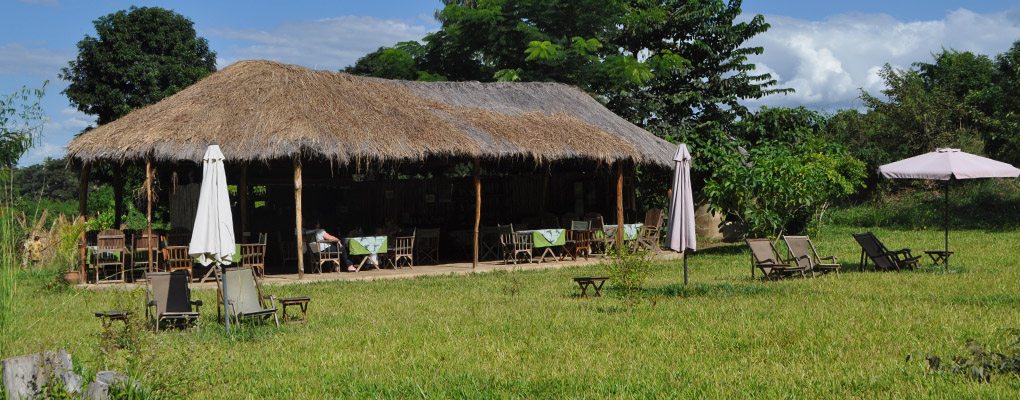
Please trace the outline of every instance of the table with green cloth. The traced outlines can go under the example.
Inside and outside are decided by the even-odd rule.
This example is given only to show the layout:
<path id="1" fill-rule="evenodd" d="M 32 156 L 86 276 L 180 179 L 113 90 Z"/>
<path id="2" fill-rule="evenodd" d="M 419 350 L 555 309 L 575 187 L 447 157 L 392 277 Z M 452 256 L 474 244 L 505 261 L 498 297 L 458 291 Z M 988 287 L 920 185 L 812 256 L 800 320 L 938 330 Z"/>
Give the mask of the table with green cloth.
<path id="1" fill-rule="evenodd" d="M 369 259 L 373 259 L 375 267 L 378 268 L 380 263 L 376 255 L 388 252 L 388 240 L 387 236 L 366 236 L 362 237 L 347 237 L 348 251 L 349 256 L 363 256 L 362 260 L 357 266 L 357 271 L 359 271 Z"/>
<path id="2" fill-rule="evenodd" d="M 564 246 L 566 242 L 566 229 L 539 229 L 535 230 L 524 230 L 516 231 L 519 233 L 532 234 L 533 248 L 538 249 L 544 249 L 538 262 L 542 263 L 547 255 L 556 259 L 556 256 L 552 250 L 553 247 Z"/>
<path id="3" fill-rule="evenodd" d="M 638 234 L 640 230 L 643 225 L 642 223 L 635 223 L 633 224 L 624 224 L 624 240 L 629 241 L 637 239 Z M 613 224 L 612 225 L 606 224 L 603 229 L 607 239 L 611 239 L 615 238 L 617 231 L 617 225 Z"/>

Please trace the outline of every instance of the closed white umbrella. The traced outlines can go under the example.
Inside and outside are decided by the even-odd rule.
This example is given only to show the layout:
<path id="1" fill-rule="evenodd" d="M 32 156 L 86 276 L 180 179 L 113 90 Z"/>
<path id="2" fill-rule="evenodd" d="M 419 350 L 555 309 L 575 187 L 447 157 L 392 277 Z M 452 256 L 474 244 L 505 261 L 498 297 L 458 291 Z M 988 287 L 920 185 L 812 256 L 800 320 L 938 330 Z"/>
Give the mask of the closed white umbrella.
<path id="1" fill-rule="evenodd" d="M 934 151 L 881 166 L 879 170 L 884 177 L 894 179 L 917 179 L 940 180 L 946 181 L 945 190 L 945 266 L 948 270 L 949 198 L 950 182 L 955 179 L 1001 178 L 1015 178 L 1020 176 L 1020 170 L 1009 164 L 964 152 L 958 149 L 946 148 L 941 148 Z"/>
<path id="2" fill-rule="evenodd" d="M 209 145 L 203 158 L 203 175 L 198 206 L 188 253 L 205 267 L 214 264 L 213 268 L 231 264 L 235 255 L 235 246 L 233 224 L 223 160 L 224 157 L 218 145 Z M 222 286 L 224 303 L 228 297 L 226 296 L 227 284 L 225 274 L 221 274 L 224 279 Z M 229 334 L 229 317 L 226 317 L 226 329 Z"/>
<path id="3" fill-rule="evenodd" d="M 674 157 L 675 167 L 669 218 L 669 223 L 667 229 L 667 239 L 670 249 L 683 253 L 684 283 L 688 283 L 687 256 L 687 250 L 696 250 L 696 241 L 694 207 L 690 171 L 691 157 L 686 144 L 680 144 Z"/>

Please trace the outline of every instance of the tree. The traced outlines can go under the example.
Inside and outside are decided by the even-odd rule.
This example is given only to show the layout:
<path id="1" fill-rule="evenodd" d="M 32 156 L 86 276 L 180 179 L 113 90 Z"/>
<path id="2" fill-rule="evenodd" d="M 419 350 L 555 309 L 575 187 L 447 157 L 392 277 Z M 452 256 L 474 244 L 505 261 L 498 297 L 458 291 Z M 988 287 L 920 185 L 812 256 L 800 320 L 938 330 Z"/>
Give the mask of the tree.
<path id="1" fill-rule="evenodd" d="M 41 132 L 44 115 L 40 103 L 45 91 L 46 83 L 39 89 L 31 89 L 26 86 L 15 92 L 0 98 L 0 169 L 10 169 L 14 167 L 23 154 L 33 146 Z"/>
<path id="2" fill-rule="evenodd" d="M 97 37 L 86 35 L 78 44 L 78 57 L 62 69 L 61 78 L 71 83 L 63 92 L 77 109 L 87 114 L 96 116 L 98 125 L 109 123 L 136 108 L 154 103 L 192 84 L 215 70 L 216 56 L 209 48 L 206 39 L 198 37 L 191 21 L 185 17 L 172 11 L 156 7 L 131 8 L 101 17 L 94 21 Z"/>
<path id="3" fill-rule="evenodd" d="M 986 132 L 985 139 L 985 146 L 987 154 L 997 159 L 1016 164 L 1020 164 L 1020 112 L 1020 41 L 1016 41 L 1010 49 L 996 57 L 994 75 L 995 93 L 991 95 L 993 127 Z"/>

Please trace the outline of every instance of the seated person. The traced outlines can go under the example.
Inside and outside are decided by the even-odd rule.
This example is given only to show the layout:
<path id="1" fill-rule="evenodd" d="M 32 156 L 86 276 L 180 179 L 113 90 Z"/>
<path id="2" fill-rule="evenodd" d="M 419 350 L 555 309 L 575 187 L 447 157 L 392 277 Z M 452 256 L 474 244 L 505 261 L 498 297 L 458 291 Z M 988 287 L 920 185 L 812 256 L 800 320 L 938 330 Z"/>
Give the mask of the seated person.
<path id="1" fill-rule="evenodd" d="M 355 270 L 352 263 L 349 258 L 348 248 L 344 245 L 344 241 L 330 234 L 321 228 L 321 224 L 317 221 L 314 228 L 305 230 L 303 234 L 310 236 L 314 235 L 314 241 L 318 243 L 318 252 L 329 251 L 335 252 L 339 251 L 342 260 L 347 271 L 351 272 Z"/>

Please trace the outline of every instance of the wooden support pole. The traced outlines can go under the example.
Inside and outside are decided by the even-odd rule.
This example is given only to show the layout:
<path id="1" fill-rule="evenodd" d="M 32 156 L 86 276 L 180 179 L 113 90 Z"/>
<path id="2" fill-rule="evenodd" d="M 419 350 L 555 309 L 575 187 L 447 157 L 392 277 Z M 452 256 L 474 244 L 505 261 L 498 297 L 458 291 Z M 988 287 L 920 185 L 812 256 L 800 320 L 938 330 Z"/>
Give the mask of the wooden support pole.
<path id="1" fill-rule="evenodd" d="M 296 156 L 294 162 L 294 177 L 295 199 L 295 207 L 296 235 L 297 251 L 296 255 L 298 266 L 298 275 L 299 279 L 303 279 L 304 272 L 303 255 L 303 238 L 302 215 L 302 165 L 299 156 Z"/>
<path id="2" fill-rule="evenodd" d="M 89 179 L 89 172 L 90 168 L 88 164 L 83 164 L 80 175 L 79 188 L 79 217 L 83 222 L 88 220 L 87 210 Z M 83 230 L 79 239 L 80 243 L 79 250 L 79 270 L 81 282 L 87 282 L 86 269 L 86 244 L 85 231 Z"/>
<path id="3" fill-rule="evenodd" d="M 481 192 L 480 169 L 480 161 L 478 157 L 475 157 L 473 161 L 474 188 L 475 190 L 475 212 L 473 238 L 473 256 L 472 269 L 476 269 L 479 261 L 479 235 L 480 225 L 481 203 Z"/>
<path id="4" fill-rule="evenodd" d="M 616 202 L 616 216 L 617 230 L 616 237 L 618 254 L 622 254 L 624 246 L 624 204 L 623 206 L 624 166 L 622 161 L 617 163 Z"/>
<path id="5" fill-rule="evenodd" d="M 238 198 L 240 218 L 240 232 L 239 237 L 243 243 L 244 235 L 247 231 L 248 201 L 248 194 L 249 190 L 248 186 L 247 167 L 246 163 L 241 165 L 240 178 L 238 188 Z"/>
<path id="6" fill-rule="evenodd" d="M 119 173 L 114 173 L 113 189 L 114 193 L 114 206 L 115 210 L 114 223 L 114 228 L 120 229 L 123 223 L 124 203 L 124 186 L 125 184 L 123 174 Z"/>
<path id="7" fill-rule="evenodd" d="M 153 186 L 153 171 L 151 158 L 146 158 L 146 175 L 145 186 L 147 197 L 146 220 L 147 220 L 146 233 L 148 236 L 146 243 L 148 250 L 148 271 L 153 273 L 153 245 L 152 216 L 153 194 L 152 188 Z"/>

